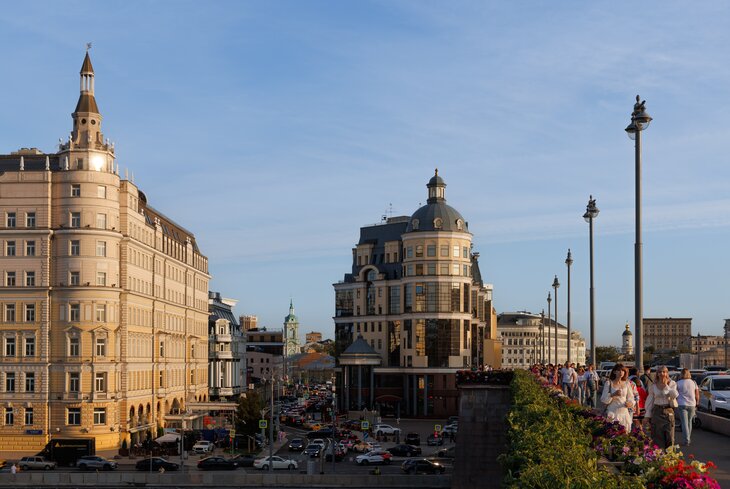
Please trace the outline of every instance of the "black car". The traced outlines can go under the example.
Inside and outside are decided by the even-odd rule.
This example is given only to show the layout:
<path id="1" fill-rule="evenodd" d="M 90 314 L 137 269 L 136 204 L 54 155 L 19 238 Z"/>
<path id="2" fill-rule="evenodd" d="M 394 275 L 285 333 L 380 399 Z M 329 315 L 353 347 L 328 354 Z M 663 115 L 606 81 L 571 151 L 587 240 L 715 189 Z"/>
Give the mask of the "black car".
<path id="1" fill-rule="evenodd" d="M 328 427 L 315 431 L 311 431 L 307 433 L 306 437 L 310 439 L 323 438 L 321 439 L 330 438 L 334 435 L 333 434 L 332 428 Z"/>
<path id="2" fill-rule="evenodd" d="M 230 461 L 236 463 L 237 467 L 253 467 L 254 462 L 256 458 L 255 456 L 248 454 L 240 454 L 233 457 L 229 458 Z"/>
<path id="3" fill-rule="evenodd" d="M 216 456 L 210 456 L 212 457 L 207 457 L 199 461 L 197 465 L 198 469 L 203 470 L 233 470 L 237 468 L 237 464 L 233 461 L 222 457 Z"/>
<path id="4" fill-rule="evenodd" d="M 437 434 L 430 434 L 427 439 L 427 445 L 430 446 L 439 446 L 443 445 L 444 441 L 444 437 Z"/>
<path id="5" fill-rule="evenodd" d="M 179 469 L 179 464 L 167 461 L 163 458 L 159 457 L 151 457 L 153 458 L 148 458 L 138 461 L 135 465 L 136 470 L 145 471 L 158 471 L 162 468 L 167 471 L 175 471 Z"/>
<path id="6" fill-rule="evenodd" d="M 408 445 L 419 446 L 420 446 L 421 440 L 420 442 L 420 437 L 419 433 L 411 432 L 406 435 L 404 442 Z"/>
<path id="7" fill-rule="evenodd" d="M 396 456 L 412 457 L 421 454 L 421 448 L 419 447 L 407 444 L 400 444 L 386 450 L 393 455 Z"/>
<path id="8" fill-rule="evenodd" d="M 310 444 L 305 448 L 303 453 L 311 457 L 319 457 L 321 452 L 324 447 L 322 445 L 316 444 Z"/>
<path id="9" fill-rule="evenodd" d="M 288 447 L 289 451 L 302 451 L 304 448 L 304 440 L 300 438 L 295 438 L 290 441 L 290 442 Z"/>
<path id="10" fill-rule="evenodd" d="M 443 474 L 445 471 L 445 467 L 439 463 L 424 459 L 409 459 L 402 463 L 401 469 L 408 474 Z"/>

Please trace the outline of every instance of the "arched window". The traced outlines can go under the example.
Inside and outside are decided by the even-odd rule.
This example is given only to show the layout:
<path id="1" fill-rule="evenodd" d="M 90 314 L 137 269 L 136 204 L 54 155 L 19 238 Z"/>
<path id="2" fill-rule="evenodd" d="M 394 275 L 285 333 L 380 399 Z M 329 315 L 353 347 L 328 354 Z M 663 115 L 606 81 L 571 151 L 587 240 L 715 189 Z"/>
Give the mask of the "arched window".
<path id="1" fill-rule="evenodd" d="M 412 229 L 414 230 L 418 230 L 419 228 L 419 220 L 417 219 L 413 219 L 412 222 Z"/>
<path id="2" fill-rule="evenodd" d="M 434 228 L 436 229 L 440 229 L 442 228 L 442 224 L 443 222 L 441 218 L 435 218 L 434 221 Z"/>
<path id="3" fill-rule="evenodd" d="M 373 270 L 369 270 L 367 274 L 367 280 L 369 281 L 373 281 L 377 279 L 377 271 Z"/>
<path id="4" fill-rule="evenodd" d="M 457 219 L 456 222 L 457 230 L 463 230 L 463 224 L 464 224 L 462 220 L 461 219 Z"/>

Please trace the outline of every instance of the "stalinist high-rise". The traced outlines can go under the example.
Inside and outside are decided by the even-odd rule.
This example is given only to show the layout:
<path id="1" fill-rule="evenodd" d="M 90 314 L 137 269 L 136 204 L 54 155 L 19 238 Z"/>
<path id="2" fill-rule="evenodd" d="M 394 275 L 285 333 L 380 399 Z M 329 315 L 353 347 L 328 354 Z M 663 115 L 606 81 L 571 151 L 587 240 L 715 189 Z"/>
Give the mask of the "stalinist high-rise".
<path id="1" fill-rule="evenodd" d="M 70 137 L 59 142 L 58 152 L 46 154 L 36 149 L 24 149 L 0 156 L 0 444 L 7 450 L 38 450 L 51 438 L 95 437 L 97 449 L 118 447 L 124 439 L 131 443 L 162 427 L 186 422 L 185 405 L 190 401 L 207 400 L 207 319 L 208 264 L 192 233 L 151 206 L 151 200 L 133 182 L 119 176 L 114 147 L 102 134 L 102 117 L 95 96 L 95 73 L 87 52 L 80 73 L 80 95 L 72 117 Z"/>

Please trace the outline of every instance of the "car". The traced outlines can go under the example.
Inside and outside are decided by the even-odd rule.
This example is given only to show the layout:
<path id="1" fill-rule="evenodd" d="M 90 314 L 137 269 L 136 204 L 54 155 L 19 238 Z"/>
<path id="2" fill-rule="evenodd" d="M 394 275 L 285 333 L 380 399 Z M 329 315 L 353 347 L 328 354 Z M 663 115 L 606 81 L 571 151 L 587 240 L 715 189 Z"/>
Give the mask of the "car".
<path id="1" fill-rule="evenodd" d="M 408 444 L 400 444 L 390 448 L 387 451 L 395 456 L 412 457 L 421 454 L 421 448 L 419 447 Z"/>
<path id="2" fill-rule="evenodd" d="M 258 469 L 265 470 L 269 470 L 270 465 L 274 469 L 286 469 L 293 470 L 298 468 L 298 464 L 295 460 L 287 459 L 277 456 L 271 457 L 266 457 L 258 459 L 254 462 L 254 467 Z"/>
<path id="3" fill-rule="evenodd" d="M 439 458 L 450 459 L 454 459 L 455 457 L 455 448 L 456 447 L 452 446 L 451 447 L 443 448 L 434 453 L 434 457 Z"/>
<path id="4" fill-rule="evenodd" d="M 390 464 L 392 456 L 389 452 L 381 450 L 373 450 L 369 452 L 361 455 L 359 455 L 355 458 L 355 462 L 359 465 L 380 464 Z"/>
<path id="5" fill-rule="evenodd" d="M 56 462 L 48 460 L 41 456 L 28 456 L 21 458 L 18 464 L 21 470 L 25 471 L 33 469 L 51 470 L 56 468 L 57 466 Z"/>
<path id="6" fill-rule="evenodd" d="M 135 465 L 136 470 L 145 471 L 159 471 L 161 467 L 166 471 L 177 471 L 179 468 L 179 464 L 172 462 L 170 462 L 165 459 L 161 457 L 154 457 L 150 458 L 146 458 L 137 462 Z"/>
<path id="7" fill-rule="evenodd" d="M 452 434 L 457 434 L 458 430 L 458 423 L 455 423 L 444 426 L 442 430 L 441 435 L 447 434 L 451 435 Z"/>
<path id="8" fill-rule="evenodd" d="M 193 453 L 200 454 L 208 453 L 213 451 L 215 445 L 211 441 L 203 440 L 198 440 L 192 448 Z"/>
<path id="9" fill-rule="evenodd" d="M 730 375 L 708 375 L 700 385 L 700 397 L 699 408 L 715 414 L 722 412 L 726 414 L 730 413 Z"/>
<path id="10" fill-rule="evenodd" d="M 311 458 L 319 457 L 321 453 L 324 449 L 324 445 L 319 443 L 311 443 L 304 449 L 303 453 Z"/>
<path id="11" fill-rule="evenodd" d="M 235 461 L 218 456 L 210 456 L 204 458 L 199 461 L 197 465 L 198 469 L 203 470 L 235 470 L 238 466 Z"/>
<path id="12" fill-rule="evenodd" d="M 76 466 L 81 470 L 95 469 L 107 471 L 117 469 L 118 465 L 116 461 L 105 459 L 104 457 L 96 456 L 83 456 L 78 459 Z"/>
<path id="13" fill-rule="evenodd" d="M 445 467 L 438 462 L 425 459 L 407 459 L 401 466 L 401 470 L 408 474 L 443 474 L 445 471 Z"/>
<path id="14" fill-rule="evenodd" d="M 304 448 L 304 440 L 300 438 L 293 438 L 290 442 L 288 446 L 288 450 L 291 451 L 302 451 Z"/>
<path id="15" fill-rule="evenodd" d="M 400 428 L 392 427 L 391 425 L 383 424 L 377 424 L 373 426 L 373 432 L 380 436 L 385 435 L 394 435 L 400 433 Z"/>
<path id="16" fill-rule="evenodd" d="M 253 462 L 254 464 L 255 459 L 254 455 L 248 454 L 239 454 L 228 459 L 235 463 L 236 463 L 237 467 L 253 467 Z"/>
<path id="17" fill-rule="evenodd" d="M 439 435 L 440 434 L 436 433 L 434 434 L 430 434 L 427 438 L 427 445 L 430 446 L 439 446 L 443 445 L 444 441 L 444 437 Z"/>
<path id="18" fill-rule="evenodd" d="M 420 446 L 421 443 L 419 434 L 414 432 L 409 432 L 406 436 L 404 442 L 406 445 Z"/>

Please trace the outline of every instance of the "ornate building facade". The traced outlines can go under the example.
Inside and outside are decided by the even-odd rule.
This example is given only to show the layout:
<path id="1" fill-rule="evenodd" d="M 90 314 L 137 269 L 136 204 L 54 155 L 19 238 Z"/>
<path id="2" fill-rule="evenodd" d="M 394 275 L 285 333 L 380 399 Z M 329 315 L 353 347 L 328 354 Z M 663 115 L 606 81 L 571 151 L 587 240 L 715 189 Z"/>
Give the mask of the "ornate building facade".
<path id="1" fill-rule="evenodd" d="M 478 253 L 472 252 L 472 235 L 465 220 L 457 210 L 445 203 L 445 183 L 437 172 L 428 184 L 428 202 L 411 216 L 385 218 L 382 223 L 361 228 L 359 242 L 352 252 L 352 269 L 341 282 L 334 284 L 336 352 L 341 368 L 339 398 L 344 409 L 378 408 L 382 412 L 418 416 L 439 415 L 456 412 L 458 395 L 454 382 L 456 370 L 489 364 L 498 368 L 500 361 L 496 336 L 496 316 L 492 303 L 492 286 L 483 282 L 478 263 Z"/>
<path id="2" fill-rule="evenodd" d="M 208 347 L 209 369 L 208 377 L 210 398 L 215 401 L 235 400 L 247 388 L 245 355 L 246 345 L 245 334 L 233 313 L 233 309 L 238 301 L 233 299 L 223 298 L 219 292 L 209 292 L 209 328 Z"/>
<path id="3" fill-rule="evenodd" d="M 297 317 L 294 312 L 293 300 L 290 300 L 289 314 L 284 319 L 283 327 L 284 341 L 285 342 L 284 349 L 284 355 L 287 357 L 300 353 L 299 330 L 299 322 Z"/>
<path id="4" fill-rule="evenodd" d="M 149 205 L 146 195 L 131 181 L 120 178 L 114 147 L 101 133 L 102 118 L 95 97 L 95 74 L 87 52 L 80 74 L 80 97 L 72 115 L 73 125 L 70 135 L 52 155 L 26 149 L 0 157 L 0 271 L 3 280 L 0 289 L 0 405 L 4 415 L 0 427 L 0 443 L 5 449 L 29 451 L 41 448 L 51 438 L 95 437 L 97 449 L 113 448 L 170 422 L 183 411 L 186 401 L 207 399 L 207 317 L 208 261 L 199 251 L 194 235 Z"/>
<path id="5" fill-rule="evenodd" d="M 644 347 L 652 346 L 656 352 L 661 352 L 676 351 L 682 349 L 689 349 L 690 345 L 690 338 L 692 335 L 692 318 L 644 318 L 643 323 Z"/>

